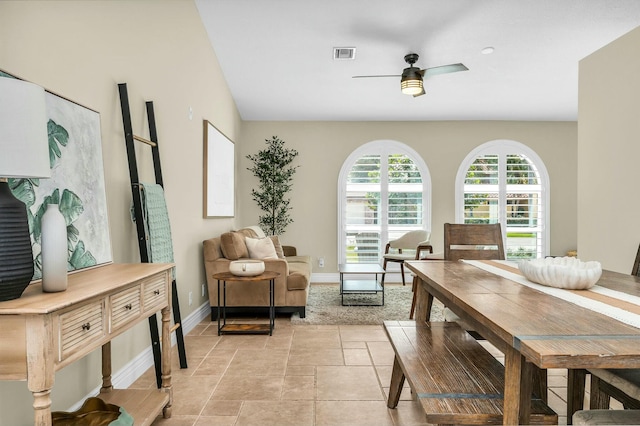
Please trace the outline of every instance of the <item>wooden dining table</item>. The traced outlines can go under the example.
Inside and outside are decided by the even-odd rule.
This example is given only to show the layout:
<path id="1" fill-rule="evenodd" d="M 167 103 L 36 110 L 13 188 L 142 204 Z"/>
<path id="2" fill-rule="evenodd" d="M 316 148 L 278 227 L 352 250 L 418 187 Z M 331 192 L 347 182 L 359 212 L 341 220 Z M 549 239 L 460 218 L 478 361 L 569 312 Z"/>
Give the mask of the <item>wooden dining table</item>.
<path id="1" fill-rule="evenodd" d="M 583 407 L 586 368 L 640 368 L 640 328 L 558 297 L 550 295 L 464 261 L 409 261 L 404 264 L 418 277 L 415 315 L 416 321 L 428 321 L 434 296 L 505 354 L 504 424 L 529 424 L 530 400 L 532 389 L 534 365 L 541 369 L 558 368 L 568 369 L 567 421 L 570 425 L 573 412 Z M 640 278 L 604 270 L 596 285 L 634 296 L 640 296 Z M 637 305 L 627 304 L 626 309 L 640 309 Z M 606 298 L 600 298 L 603 303 L 609 303 Z M 623 300 L 614 303 L 624 305 Z"/>

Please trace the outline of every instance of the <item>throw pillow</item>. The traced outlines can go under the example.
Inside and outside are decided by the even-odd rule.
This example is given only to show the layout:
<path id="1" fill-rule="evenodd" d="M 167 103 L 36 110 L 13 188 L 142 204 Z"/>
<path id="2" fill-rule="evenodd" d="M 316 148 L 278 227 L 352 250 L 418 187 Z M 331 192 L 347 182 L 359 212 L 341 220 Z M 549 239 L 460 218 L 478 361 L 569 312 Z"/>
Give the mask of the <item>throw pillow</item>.
<path id="1" fill-rule="evenodd" d="M 263 238 L 259 239 L 253 238 L 246 238 L 246 245 L 249 253 L 249 257 L 255 259 L 276 259 L 278 258 L 274 244 L 270 238 Z"/>
<path id="2" fill-rule="evenodd" d="M 241 232 L 246 236 L 252 238 L 262 238 L 266 237 L 265 233 L 264 232 L 259 226 L 255 225 L 251 226 L 248 226 L 241 229 L 236 232 Z"/>
<path id="3" fill-rule="evenodd" d="M 235 232 L 240 233 L 246 237 L 251 238 L 260 238 L 257 234 L 254 229 L 250 228 L 244 228 L 234 231 Z"/>
<path id="4" fill-rule="evenodd" d="M 276 253 L 278 258 L 283 259 L 285 258 L 284 252 L 282 246 L 279 241 L 279 237 L 275 235 L 269 237 L 272 241 L 274 245 Z"/>
<path id="5" fill-rule="evenodd" d="M 245 258 L 249 257 L 249 253 L 245 242 L 245 238 L 242 234 L 235 232 L 229 232 L 221 235 L 221 247 L 223 254 L 227 259 L 232 260 L 237 260 L 241 258 Z"/>

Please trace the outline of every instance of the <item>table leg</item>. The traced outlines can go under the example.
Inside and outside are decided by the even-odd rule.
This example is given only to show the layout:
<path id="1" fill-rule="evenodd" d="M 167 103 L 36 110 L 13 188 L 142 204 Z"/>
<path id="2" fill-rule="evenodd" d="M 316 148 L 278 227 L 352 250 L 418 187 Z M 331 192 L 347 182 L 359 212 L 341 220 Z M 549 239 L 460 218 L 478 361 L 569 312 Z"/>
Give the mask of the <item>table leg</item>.
<path id="1" fill-rule="evenodd" d="M 275 278 L 274 278 L 270 280 L 269 281 L 270 303 L 269 309 L 270 317 L 270 329 L 269 334 L 271 337 L 275 323 Z"/>
<path id="2" fill-rule="evenodd" d="M 428 322 L 430 319 L 431 310 L 433 302 L 433 297 L 426 289 L 423 281 L 419 277 L 415 277 L 418 281 L 416 288 L 415 319 L 418 324 L 424 321 Z"/>
<path id="3" fill-rule="evenodd" d="M 50 398 L 51 389 L 40 391 L 31 391 L 34 398 L 33 409 L 34 407 L 34 425 L 52 425 L 51 410 L 51 396 Z"/>
<path id="4" fill-rule="evenodd" d="M 584 402 L 586 375 L 586 370 L 582 369 L 569 369 L 568 372 L 567 395 L 567 424 L 572 424 L 572 416 L 577 411 L 583 409 Z M 595 389 L 591 389 L 592 394 Z"/>
<path id="5" fill-rule="evenodd" d="M 220 280 L 217 280 L 217 291 L 218 295 L 217 300 L 217 314 L 218 332 L 218 336 L 222 335 L 221 334 L 221 305 L 220 301 L 221 301 Z"/>
<path id="6" fill-rule="evenodd" d="M 104 393 L 111 392 L 113 388 L 112 383 L 112 369 L 111 346 L 111 342 L 109 341 L 102 346 L 102 386 L 99 393 Z"/>
<path id="7" fill-rule="evenodd" d="M 53 386 L 55 377 L 54 362 L 54 356 L 46 350 L 54 347 L 53 340 L 52 322 L 50 315 L 36 315 L 27 317 L 27 328 L 28 332 L 27 341 L 27 352 L 29 355 L 27 358 L 27 385 L 33 396 L 34 420 L 34 425 L 51 425 L 52 421 L 51 414 L 51 390 Z"/>
<path id="8" fill-rule="evenodd" d="M 27 317 L 27 354 L 27 386 L 33 396 L 33 401 L 34 425 L 51 425 L 51 392 L 55 376 L 55 368 L 53 362 L 53 327 L 51 315 L 33 315 Z"/>
<path id="9" fill-rule="evenodd" d="M 530 424 L 529 417 L 530 419 L 533 368 L 531 364 L 526 362 L 525 358 L 514 348 L 508 347 L 505 353 L 505 383 L 504 406 L 503 424 L 507 425 L 520 424 Z"/>

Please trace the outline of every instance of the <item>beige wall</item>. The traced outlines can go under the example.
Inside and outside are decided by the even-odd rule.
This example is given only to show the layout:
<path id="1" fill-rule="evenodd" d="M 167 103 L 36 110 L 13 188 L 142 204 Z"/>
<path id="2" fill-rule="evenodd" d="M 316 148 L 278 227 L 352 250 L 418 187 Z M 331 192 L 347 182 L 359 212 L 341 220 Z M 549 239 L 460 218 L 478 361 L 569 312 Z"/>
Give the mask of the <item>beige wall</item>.
<path id="1" fill-rule="evenodd" d="M 494 139 L 514 139 L 534 149 L 544 161 L 551 177 L 551 252 L 558 255 L 576 246 L 576 123 L 498 122 L 427 122 L 385 123 L 307 122 L 269 123 L 241 121 L 193 3 L 185 0 L 167 1 L 0 1 L 0 68 L 100 112 L 108 207 L 114 262 L 134 262 L 139 261 L 134 228 L 129 217 L 130 192 L 117 83 L 128 82 L 135 134 L 147 136 L 144 100 L 154 101 L 168 204 L 172 227 L 182 314 L 184 319 L 206 300 L 200 297 L 200 286 L 204 281 L 200 241 L 240 225 L 255 224 L 259 213 L 249 193 L 255 183 L 245 156 L 263 148 L 265 139 L 277 134 L 300 153 L 292 198 L 294 222 L 282 239 L 314 257 L 325 256 L 327 264 L 319 273 L 336 273 L 336 200 L 337 176 L 344 160 L 357 147 L 372 140 L 391 139 L 408 144 L 424 158 L 430 170 L 433 187 L 432 227 L 436 250 L 442 243 L 442 223 L 454 220 L 454 181 L 458 166 L 471 149 Z M 202 219 L 202 121 L 206 117 L 237 144 L 237 219 Z M 53 396 L 53 410 L 66 410 L 100 383 L 100 356 L 96 353 L 57 373 Z M 31 398 L 23 382 L 0 382 L 0 426 L 32 423 Z M 149 346 L 148 327 L 144 324 L 117 338 L 113 346 L 115 371 Z M 142 167 L 150 177 L 149 155 L 141 148 L 139 158 L 145 157 Z M 194 292 L 194 305 L 188 306 L 188 292 Z M 189 106 L 193 109 L 193 121 L 188 118 Z"/>
<path id="2" fill-rule="evenodd" d="M 0 2 L 0 69 L 35 83 L 100 112 L 102 141 L 113 258 L 115 262 L 138 262 L 139 258 L 134 228 L 129 215 L 131 197 L 117 83 L 127 82 L 135 134 L 149 137 L 144 104 L 146 100 L 154 101 L 167 201 L 171 221 L 182 315 L 186 317 L 206 300 L 200 296 L 200 286 L 204 281 L 200 241 L 235 227 L 232 219 L 202 219 L 202 119 L 206 118 L 232 139 L 238 140 L 241 121 L 193 1 L 38 1 Z M 53 394 L 53 410 L 66 410 L 100 384 L 100 356 L 95 354 L 59 372 Z M 0 425 L 13 426 L 32 423 L 32 400 L 24 382 L 0 382 Z M 115 372 L 150 345 L 147 323 L 116 339 L 113 347 Z M 148 158 L 143 167 L 149 169 L 149 153 L 141 148 L 138 159 Z M 194 304 L 188 307 L 188 292 L 193 292 Z M 188 118 L 189 106 L 193 109 L 193 121 Z M 147 182 L 154 178 L 146 172 Z"/>
<path id="3" fill-rule="evenodd" d="M 640 150 L 640 57 L 637 53 L 640 46 L 640 28 L 637 28 L 582 60 L 579 69 L 578 216 L 578 244 L 579 256 L 586 260 L 599 260 L 605 268 L 625 273 L 630 273 L 640 239 L 640 223 L 637 219 L 640 211 L 640 199 L 637 195 L 638 179 L 637 175 Z"/>
<path id="4" fill-rule="evenodd" d="M 276 135 L 285 141 L 288 147 L 297 149 L 300 153 L 294 164 L 300 165 L 294 177 L 293 191 L 291 195 L 294 221 L 281 238 L 284 243 L 297 246 L 299 251 L 314 256 L 314 273 L 337 273 L 337 180 L 343 161 L 358 147 L 373 140 L 390 139 L 407 144 L 421 155 L 429 168 L 432 181 L 432 239 L 435 251 L 442 250 L 443 223 L 455 221 L 455 180 L 458 167 L 468 153 L 477 146 L 492 140 L 507 139 L 521 142 L 537 152 L 547 167 L 551 183 L 551 217 L 550 248 L 551 254 L 560 255 L 576 247 L 576 164 L 577 126 L 575 122 L 464 122 L 244 122 L 238 159 L 239 178 L 237 191 L 240 223 L 254 223 L 260 213 L 250 196 L 250 189 L 258 182 L 247 169 L 251 164 L 245 157 L 265 147 L 264 140 Z M 325 257 L 325 268 L 317 268 L 317 258 L 321 256 Z"/>

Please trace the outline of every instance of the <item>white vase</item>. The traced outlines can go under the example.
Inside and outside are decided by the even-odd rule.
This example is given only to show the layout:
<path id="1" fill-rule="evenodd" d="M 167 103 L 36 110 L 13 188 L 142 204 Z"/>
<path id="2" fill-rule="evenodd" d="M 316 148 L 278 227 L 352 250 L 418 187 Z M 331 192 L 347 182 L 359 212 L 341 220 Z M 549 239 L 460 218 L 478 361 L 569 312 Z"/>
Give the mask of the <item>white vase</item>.
<path id="1" fill-rule="evenodd" d="M 67 286 L 67 267 L 68 257 L 67 242 L 66 221 L 61 213 L 57 204 L 49 204 L 42 218 L 41 225 L 41 246 L 42 268 L 42 287 L 44 292 L 58 292 L 66 290 Z"/>

